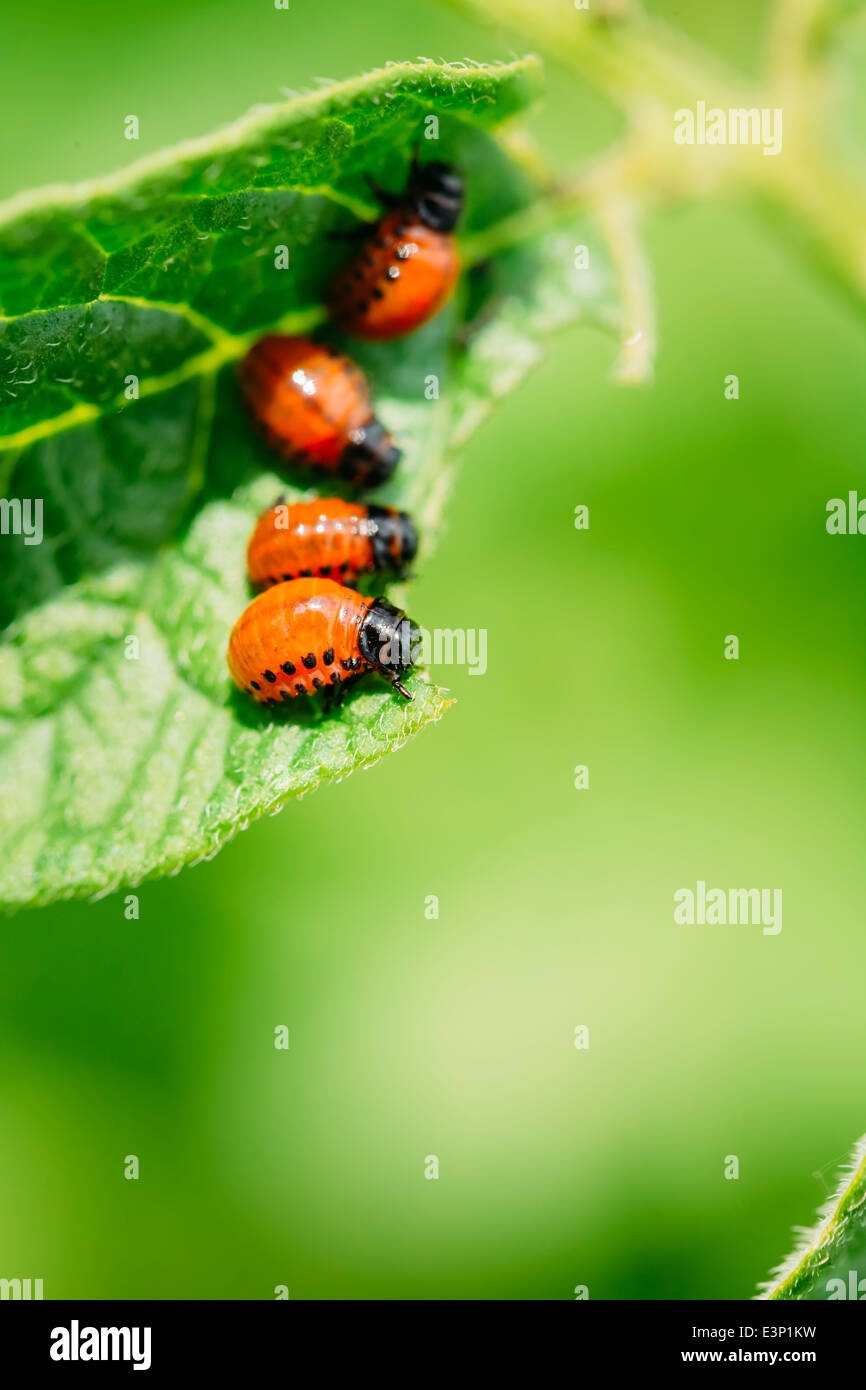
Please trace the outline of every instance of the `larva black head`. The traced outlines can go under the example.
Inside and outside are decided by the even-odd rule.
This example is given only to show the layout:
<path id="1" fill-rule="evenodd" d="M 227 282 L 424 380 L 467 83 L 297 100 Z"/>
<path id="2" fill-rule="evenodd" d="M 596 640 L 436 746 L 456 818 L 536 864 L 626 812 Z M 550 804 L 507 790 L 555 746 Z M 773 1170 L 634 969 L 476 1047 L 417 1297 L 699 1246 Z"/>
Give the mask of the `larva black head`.
<path id="1" fill-rule="evenodd" d="M 439 160 L 423 165 L 415 165 L 411 175 L 409 193 L 413 207 L 422 222 L 433 230 L 448 232 L 453 230 L 461 213 L 463 204 L 463 183 L 459 175 L 453 167 Z"/>
<path id="2" fill-rule="evenodd" d="M 416 556 L 418 547 L 418 535 L 410 516 L 405 512 L 399 512 L 392 508 L 370 506 L 367 510 L 369 533 L 375 567 L 379 571 L 392 571 L 398 574 L 403 574 Z"/>
<path id="3" fill-rule="evenodd" d="M 412 698 L 398 678 L 414 664 L 413 647 L 419 635 L 418 629 L 402 610 L 396 608 L 380 597 L 374 599 L 367 611 L 359 632 L 359 650 L 364 660 L 374 666 L 408 701 Z"/>
<path id="4" fill-rule="evenodd" d="M 394 445 L 389 434 L 381 423 L 373 417 L 361 428 L 353 431 L 350 441 L 343 450 L 339 465 L 339 474 L 354 486 L 368 488 L 380 486 L 390 478 L 402 456 L 401 450 Z"/>

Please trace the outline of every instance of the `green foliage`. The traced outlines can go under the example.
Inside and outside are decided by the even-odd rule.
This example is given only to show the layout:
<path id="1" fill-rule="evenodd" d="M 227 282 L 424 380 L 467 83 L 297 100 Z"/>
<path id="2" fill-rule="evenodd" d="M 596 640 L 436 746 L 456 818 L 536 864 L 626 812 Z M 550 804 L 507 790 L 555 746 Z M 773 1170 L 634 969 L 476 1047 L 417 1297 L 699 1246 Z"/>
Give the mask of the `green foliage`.
<path id="1" fill-rule="evenodd" d="M 224 666 L 228 632 L 250 597 L 244 575 L 244 548 L 254 517 L 279 492 L 300 497 L 309 479 L 273 476 L 274 460 L 252 434 L 238 395 L 236 364 L 262 330 L 305 331 L 323 323 L 322 294 L 345 247 L 328 235 L 377 215 L 364 175 L 398 188 L 431 115 L 439 120 L 438 156 L 458 163 L 469 190 L 462 233 L 467 267 L 457 298 L 433 323 L 400 344 L 350 349 L 372 377 L 378 412 L 405 448 L 398 476 L 376 496 L 415 513 L 429 555 L 449 479 L 450 451 L 535 359 L 541 334 L 584 312 L 607 322 L 616 313 L 602 249 L 569 200 L 540 184 L 490 131 L 523 107 L 538 85 L 538 64 L 530 59 L 493 67 L 405 63 L 252 113 L 227 129 L 92 184 L 17 197 L 0 212 L 0 496 L 44 499 L 45 543 L 26 547 L 22 537 L 0 537 L 0 608 L 9 627 L 0 650 L 0 823 L 4 838 L 0 904 L 20 905 L 112 890 L 212 854 L 233 832 L 319 784 L 371 763 L 443 713 L 448 699 L 416 674 L 409 706 L 381 684 L 359 689 L 327 718 L 317 709 L 262 712 L 234 691 Z M 593 271 L 574 271 L 573 246 L 593 241 Z M 275 268 L 279 245 L 289 248 L 290 270 Z"/>
<path id="2" fill-rule="evenodd" d="M 841 1300 L 853 1298 L 859 1301 L 866 1295 L 866 1139 L 860 1139 L 842 1176 L 837 1192 L 821 1209 L 815 1228 L 799 1232 L 798 1248 L 774 1272 L 772 1277 L 762 1288 L 762 1298 L 776 1300 Z"/>
<path id="3" fill-rule="evenodd" d="M 860 315 L 866 310 L 866 259 L 863 255 L 863 227 L 866 222 L 866 189 L 859 160 L 845 156 L 850 135 L 827 86 L 828 59 L 856 46 L 857 21 L 863 18 L 863 0 L 781 0 L 772 7 L 761 72 L 755 80 L 727 66 L 716 53 L 634 0 L 597 0 L 580 11 L 560 0 L 448 0 L 451 5 L 520 34 L 603 93 L 622 114 L 626 134 L 601 164 L 602 195 L 614 209 L 630 201 L 637 210 L 682 198 L 702 200 L 723 193 L 748 197 L 784 242 L 818 270 Z M 707 176 L 696 177 L 696 167 L 672 138 L 672 115 L 679 107 L 691 107 L 709 94 L 719 108 L 783 108 L 785 137 L 781 154 L 765 160 L 759 146 L 741 145 L 736 158 L 702 165 Z"/>

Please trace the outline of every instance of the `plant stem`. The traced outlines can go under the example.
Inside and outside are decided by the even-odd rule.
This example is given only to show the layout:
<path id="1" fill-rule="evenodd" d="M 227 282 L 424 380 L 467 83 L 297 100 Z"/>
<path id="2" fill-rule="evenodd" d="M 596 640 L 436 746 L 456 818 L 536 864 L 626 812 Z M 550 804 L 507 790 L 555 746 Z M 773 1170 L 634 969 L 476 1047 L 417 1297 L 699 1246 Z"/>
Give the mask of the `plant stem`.
<path id="1" fill-rule="evenodd" d="M 815 131 L 821 127 L 820 100 L 824 85 L 816 51 L 826 28 L 827 0 L 780 0 L 771 29 L 767 78 L 757 89 L 698 44 L 661 22 L 637 11 L 621 19 L 602 22 L 589 10 L 578 10 L 560 0 L 450 0 L 455 4 L 528 34 L 632 116 L 632 142 L 638 156 L 621 165 L 622 176 L 632 180 L 620 188 L 621 195 L 658 201 L 740 191 L 783 212 L 799 232 L 798 240 L 858 305 L 866 308 L 866 189 L 858 177 L 816 141 Z M 782 153 L 766 158 L 758 147 L 680 147 L 673 140 L 674 114 L 680 108 L 693 108 L 699 99 L 725 110 L 782 107 L 785 137 Z"/>

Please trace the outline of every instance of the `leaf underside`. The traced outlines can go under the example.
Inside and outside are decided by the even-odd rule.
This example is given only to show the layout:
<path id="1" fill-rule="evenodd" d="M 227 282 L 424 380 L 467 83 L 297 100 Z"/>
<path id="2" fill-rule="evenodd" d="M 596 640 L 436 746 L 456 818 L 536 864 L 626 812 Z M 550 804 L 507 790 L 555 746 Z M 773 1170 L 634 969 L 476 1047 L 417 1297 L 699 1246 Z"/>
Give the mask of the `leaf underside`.
<path id="1" fill-rule="evenodd" d="M 0 905 L 10 907 L 107 892 L 212 855 L 238 829 L 327 780 L 368 765 L 443 714 L 448 696 L 416 674 L 411 705 L 371 678 L 326 718 L 318 708 L 262 710 L 234 691 L 224 665 L 228 631 L 250 598 L 244 571 L 245 544 L 257 513 L 283 492 L 290 500 L 311 495 L 309 479 L 278 464 L 252 433 L 238 394 L 236 364 L 263 330 L 325 331 L 322 295 L 346 247 L 329 235 L 378 216 L 364 176 L 399 189 L 431 115 L 440 123 L 434 156 L 456 162 L 469 190 L 461 234 L 467 265 L 457 296 L 434 321 L 398 344 L 367 346 L 341 341 L 371 377 L 378 413 L 399 439 L 405 455 L 396 476 L 375 498 L 410 510 L 422 529 L 422 562 L 429 555 L 449 483 L 451 451 L 537 358 L 542 335 L 582 315 L 610 324 L 617 312 L 603 248 L 582 215 L 539 186 L 491 132 L 525 105 L 537 86 L 537 63 L 530 58 L 504 66 L 402 64 L 255 112 L 207 140 L 195 141 L 106 180 L 14 198 L 0 210 L 0 498 L 44 499 L 44 541 L 26 546 L 23 536 L 0 535 L 0 621 L 9 625 L 0 648 Z M 592 271 L 573 269 L 574 245 L 593 245 Z M 289 270 L 276 269 L 279 246 L 289 250 Z M 126 399 L 131 377 L 138 379 L 138 399 Z"/>

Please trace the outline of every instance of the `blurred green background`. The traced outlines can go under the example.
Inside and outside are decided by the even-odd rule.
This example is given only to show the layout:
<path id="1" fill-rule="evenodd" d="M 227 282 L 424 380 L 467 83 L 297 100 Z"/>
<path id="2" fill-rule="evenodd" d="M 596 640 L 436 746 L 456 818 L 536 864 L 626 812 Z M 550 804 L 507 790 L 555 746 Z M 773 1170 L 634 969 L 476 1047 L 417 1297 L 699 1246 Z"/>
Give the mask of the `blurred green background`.
<path id="1" fill-rule="evenodd" d="M 489 673 L 439 672 L 460 701 L 441 724 L 377 767 L 251 828 L 211 863 L 140 890 L 141 920 L 125 921 L 122 896 L 6 919 L 0 939 L 0 1275 L 44 1277 L 46 1297 L 267 1298 L 283 1283 L 293 1298 L 570 1298 L 579 1283 L 595 1298 L 747 1298 L 833 1183 L 833 1165 L 866 1127 L 862 1070 L 864 1043 L 864 539 L 826 535 L 825 501 L 863 485 L 864 326 L 746 209 L 717 203 L 656 214 L 649 227 L 662 333 L 656 385 L 629 393 L 611 383 L 612 342 L 583 328 L 556 340 L 544 364 L 466 448 L 441 545 L 412 590 L 412 613 L 427 626 L 488 628 Z M 281 13 L 267 0 L 155 0 L 143 11 L 86 0 L 6 13 L 0 123 L 5 132 L 1 191 L 100 173 L 309 82 L 416 55 L 492 59 L 523 46 L 425 1 L 295 0 Z M 566 72 L 554 69 L 532 128 L 562 165 L 607 146 L 618 117 Z M 674 927 L 672 893 L 702 878 L 718 886 L 782 887 L 785 929 Z M 750 0 L 717 6 L 654 5 L 745 69 L 756 67 L 768 7 Z M 740 635 L 740 662 L 722 660 L 725 634 Z M 122 139 L 127 113 L 141 118 L 140 144 Z M 590 531 L 573 530 L 575 504 L 590 505 Z M 724 376 L 740 375 L 741 400 L 723 400 Z M 575 764 L 590 765 L 590 790 L 573 789 Z M 141 1180 L 124 1181 L 123 1158 L 139 1155 Z M 385 887 L 371 892 L 370 864 L 388 866 Z M 274 1051 L 276 1025 L 290 1027 L 291 1050 Z M 575 1025 L 590 1027 L 590 1050 L 574 1050 Z M 740 1180 L 723 1179 L 727 1154 L 739 1155 Z M 426 895 L 439 895 L 440 920 L 425 919 Z M 423 1178 L 428 1154 L 440 1158 L 439 1181 Z"/>

